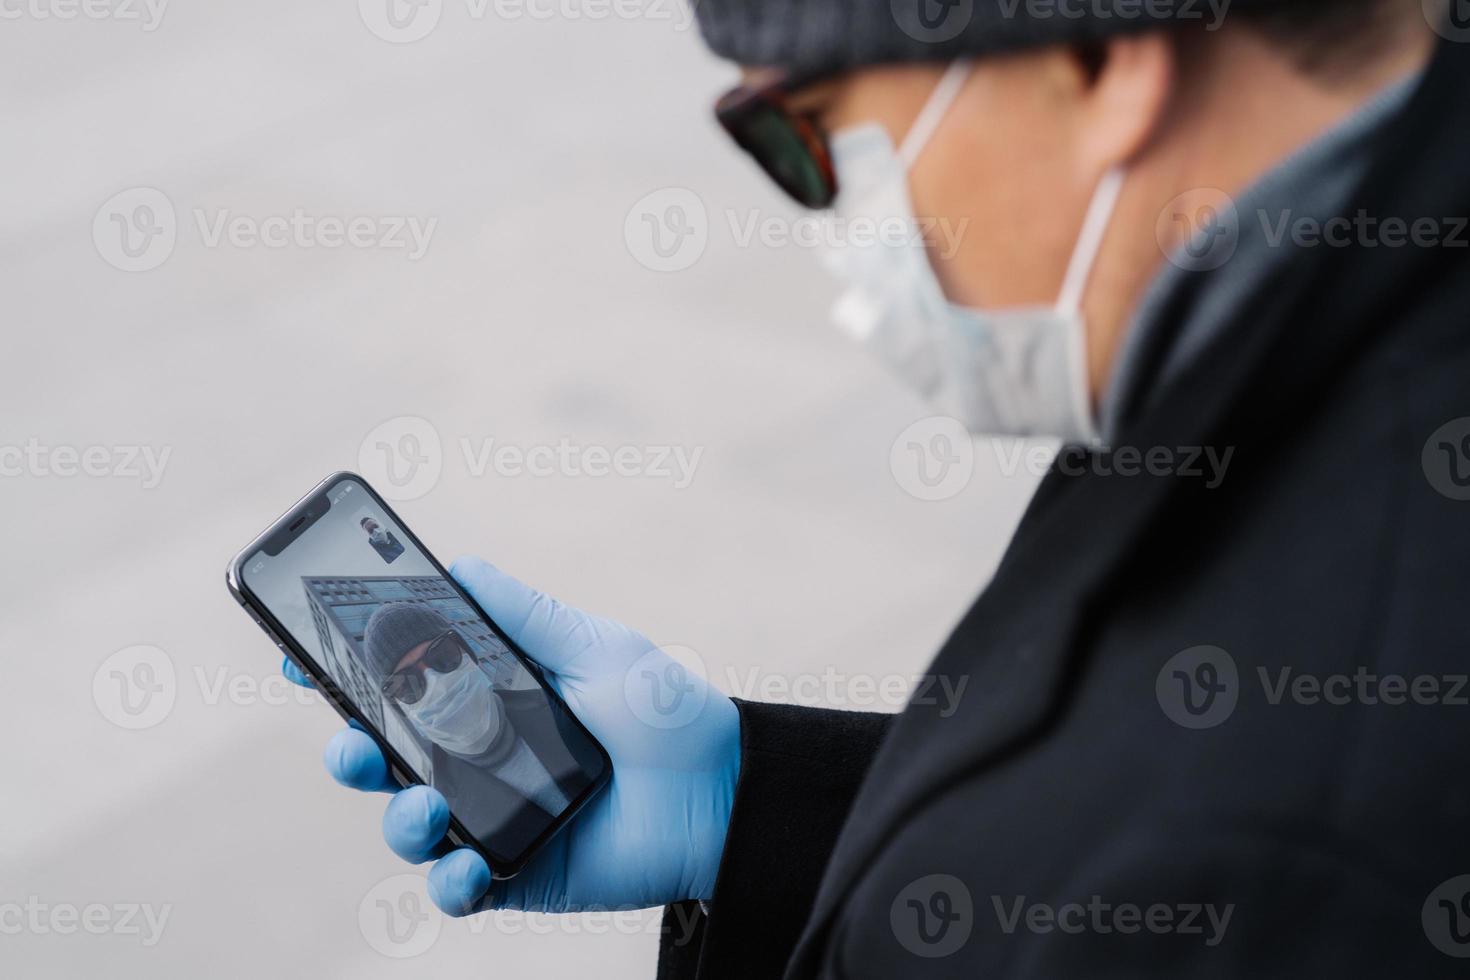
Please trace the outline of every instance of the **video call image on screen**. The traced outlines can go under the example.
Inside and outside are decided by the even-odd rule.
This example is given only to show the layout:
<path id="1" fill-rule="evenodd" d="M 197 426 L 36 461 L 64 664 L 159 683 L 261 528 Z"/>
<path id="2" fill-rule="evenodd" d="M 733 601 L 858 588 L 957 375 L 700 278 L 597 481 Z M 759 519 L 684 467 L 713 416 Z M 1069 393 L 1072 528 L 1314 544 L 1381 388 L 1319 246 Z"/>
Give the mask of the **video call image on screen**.
<path id="1" fill-rule="evenodd" d="M 245 561 L 244 582 L 424 781 L 443 792 L 455 817 L 493 854 L 509 860 L 521 854 L 592 782 L 603 763 L 594 745 L 483 620 L 359 485 L 346 481 L 330 490 L 331 508 L 277 556 L 258 553 Z"/>

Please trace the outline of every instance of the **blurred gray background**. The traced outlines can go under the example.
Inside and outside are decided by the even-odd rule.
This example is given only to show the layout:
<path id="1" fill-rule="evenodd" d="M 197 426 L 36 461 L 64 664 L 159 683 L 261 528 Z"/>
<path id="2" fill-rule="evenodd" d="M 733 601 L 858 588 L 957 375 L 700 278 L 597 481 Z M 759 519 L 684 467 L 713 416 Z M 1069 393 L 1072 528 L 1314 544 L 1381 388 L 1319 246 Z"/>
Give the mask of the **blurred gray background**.
<path id="1" fill-rule="evenodd" d="M 0 703 L 7 767 L 0 818 L 0 974 L 18 976 L 652 976 L 656 915 L 442 919 L 422 899 L 422 870 L 403 865 L 380 841 L 382 799 L 334 786 L 318 760 L 336 715 L 278 680 L 276 651 L 225 593 L 225 560 L 329 470 L 364 468 L 397 446 L 430 467 L 397 509 L 442 559 L 477 552 L 549 592 L 696 651 L 716 683 L 735 694 L 893 711 L 870 686 L 918 672 L 990 573 L 1035 482 L 1010 445 L 949 442 L 946 428 L 825 319 L 834 291 L 810 247 L 740 233 L 754 220 L 779 230 L 801 216 L 724 140 L 708 110 L 736 73 L 704 52 L 686 9 L 670 0 L 421 0 L 252 3 L 26 0 L 0 26 L 4 146 L 3 298 L 7 370 L 0 418 L 5 674 Z M 636 449 L 643 470 L 633 476 L 511 473 L 472 460 L 488 446 Z M 275 248 L 248 236 L 298 212 L 318 230 Z M 701 454 L 687 487 L 655 471 L 659 446 Z M 390 246 L 395 222 L 435 223 L 424 255 Z M 368 219 L 358 243 L 329 247 L 331 221 Z M 941 483 L 910 470 L 932 448 Z M 427 425 L 440 446 L 402 441 Z M 215 238 L 222 219 L 245 230 Z"/>

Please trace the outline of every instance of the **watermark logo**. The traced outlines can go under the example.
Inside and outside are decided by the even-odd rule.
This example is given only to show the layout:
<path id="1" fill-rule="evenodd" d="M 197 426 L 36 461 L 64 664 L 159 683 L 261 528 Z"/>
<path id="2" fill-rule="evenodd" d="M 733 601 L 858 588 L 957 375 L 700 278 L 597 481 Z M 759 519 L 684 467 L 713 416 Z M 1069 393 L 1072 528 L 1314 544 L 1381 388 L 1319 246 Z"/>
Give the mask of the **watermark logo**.
<path id="1" fill-rule="evenodd" d="M 919 957 L 931 959 L 947 957 L 961 949 L 969 939 L 974 926 L 974 909 L 972 897 L 965 883 L 951 874 L 933 874 L 915 880 L 901 890 L 890 906 L 890 926 L 898 942 L 911 953 Z"/>
<path id="2" fill-rule="evenodd" d="M 169 0 L 3 0 L 0 4 L 0 20 L 9 21 L 31 20 L 36 21 L 74 21 L 80 19 L 96 22 L 107 21 L 139 24 L 144 33 L 153 33 L 161 25 Z"/>
<path id="3" fill-rule="evenodd" d="M 172 453 L 172 447 L 131 444 L 74 446 L 44 444 L 32 436 L 23 445 L 0 445 L 0 477 L 11 478 L 21 477 L 70 479 L 77 477 L 108 479 L 137 480 L 143 489 L 150 490 L 160 486 Z"/>
<path id="4" fill-rule="evenodd" d="M 1002 932 L 1010 936 L 1019 930 L 1042 935 L 1058 932 L 1073 935 L 1091 932 L 1099 935 L 1147 933 L 1157 935 L 1201 936 L 1205 947 L 1214 948 L 1222 941 L 1235 909 L 1234 903 L 1222 906 L 1198 903 L 1165 904 L 1155 903 L 1145 906 L 1130 902 L 1114 903 L 1106 901 L 1099 895 L 1092 895 L 1087 903 L 1070 902 L 1059 905 L 1028 901 L 1027 896 L 996 896 L 990 899 Z"/>
<path id="5" fill-rule="evenodd" d="M 736 249 L 800 250 L 822 253 L 829 260 L 842 260 L 843 253 L 870 253 L 878 249 L 925 248 L 942 260 L 956 256 L 972 223 L 968 217 L 952 220 L 943 216 L 853 215 L 771 212 L 756 208 L 727 208 L 712 214 L 698 194 L 684 187 L 661 188 L 640 198 L 624 217 L 625 245 L 636 261 L 655 272 L 679 272 L 694 266 L 706 251 L 712 234 L 724 234 Z"/>
<path id="6" fill-rule="evenodd" d="M 1158 703 L 1168 718 L 1183 727 L 1191 729 L 1204 729 L 1216 727 L 1228 719 L 1234 711 L 1240 694 L 1240 682 L 1235 661 L 1227 651 L 1215 646 L 1201 645 L 1178 652 L 1166 662 L 1157 675 L 1155 691 Z"/>
<path id="7" fill-rule="evenodd" d="M 413 416 L 399 416 L 382 423 L 369 432 L 360 445 L 358 459 L 360 473 L 388 499 L 398 501 L 417 499 L 430 492 L 437 484 L 443 469 L 443 454 L 439 432 L 428 420 Z"/>
<path id="8" fill-rule="evenodd" d="M 1197 479 L 1207 491 L 1222 486 L 1236 447 L 1190 446 L 1114 446 L 1106 444 L 1089 447 L 1070 445 L 1055 453 L 1047 447 L 1014 440 L 991 439 L 999 471 L 1008 478 L 1022 472 L 1038 478 L 1055 471 L 1066 477 L 1134 478 L 1139 477 Z"/>
<path id="9" fill-rule="evenodd" d="M 103 203 L 94 216 L 92 231 L 94 244 L 102 258 L 117 269 L 127 272 L 146 272 L 158 268 L 170 258 L 176 246 L 178 230 L 177 214 L 171 200 L 159 189 L 148 187 L 135 187 L 118 193 Z"/>
<path id="10" fill-rule="evenodd" d="M 1274 212 L 1257 208 L 1256 215 L 1266 246 L 1273 248 L 1289 245 L 1296 248 L 1346 248 L 1351 247 L 1396 249 L 1405 247 L 1459 249 L 1470 248 L 1470 218 L 1459 216 L 1434 217 L 1423 215 L 1411 219 L 1399 216 L 1377 216 L 1361 208 L 1351 215 L 1333 215 L 1324 219 L 1308 214 L 1300 214 L 1289 208 Z"/>
<path id="11" fill-rule="evenodd" d="M 522 445 L 485 438 L 476 445 L 468 437 L 461 437 L 459 441 L 467 472 L 478 479 L 490 472 L 505 478 L 528 476 L 535 478 L 563 477 L 600 479 L 612 476 L 668 481 L 676 491 L 686 489 L 693 483 L 705 447 L 664 444 L 582 445 L 564 437 L 553 443 Z"/>
<path id="12" fill-rule="evenodd" d="M 140 645 L 118 651 L 100 665 L 93 678 L 93 699 L 103 716 L 120 727 L 132 730 L 151 728 L 163 723 L 172 713 L 182 695 L 197 695 L 199 702 L 211 708 L 226 704 L 244 707 L 260 705 L 271 707 L 320 704 L 319 696 L 315 691 L 293 683 L 280 673 L 272 672 L 261 676 L 238 672 L 223 664 L 210 669 L 196 664 L 189 673 L 177 672 L 170 656 L 156 646 Z"/>
<path id="13" fill-rule="evenodd" d="M 1264 666 L 1257 666 L 1256 671 L 1267 705 L 1276 706 L 1286 703 L 1303 706 L 1329 705 L 1401 706 L 1405 705 L 1459 707 L 1470 706 L 1470 698 L 1467 694 L 1470 674 L 1427 674 L 1411 675 L 1375 673 L 1364 666 L 1358 666 L 1352 674 L 1340 673 L 1325 675 L 1295 672 L 1291 666 L 1282 666 L 1273 671 Z"/>
<path id="14" fill-rule="evenodd" d="M 412 43 L 424 39 L 437 27 L 442 15 L 443 0 L 358 0 L 359 14 L 364 24 L 373 35 L 389 43 L 400 44 Z"/>
<path id="15" fill-rule="evenodd" d="M 907 36 L 922 43 L 944 43 L 957 37 L 969 24 L 973 15 L 974 0 L 890 0 L 890 11 L 895 23 Z"/>
<path id="16" fill-rule="evenodd" d="M 439 219 L 389 214 L 316 214 L 299 207 L 282 213 L 259 215 L 237 213 L 229 208 L 195 208 L 189 211 L 202 248 L 329 250 L 398 252 L 414 263 L 427 256 Z M 93 242 L 103 260 L 125 272 L 148 272 L 164 264 L 175 251 L 181 231 L 178 211 L 168 196 L 154 187 L 136 187 L 112 196 L 94 215 L 92 230 Z"/>
<path id="17" fill-rule="evenodd" d="M 1470 874 L 1455 876 L 1440 884 L 1429 894 L 1421 910 L 1422 926 L 1429 941 L 1439 950 L 1449 956 L 1457 958 L 1470 958 Z"/>
<path id="18" fill-rule="evenodd" d="M 1020 16 L 1029 21 L 1043 21 L 1056 18 L 1075 21 L 1084 19 L 1095 22 L 1122 21 L 1148 19 L 1179 22 L 1204 21 L 1203 29 L 1210 33 L 1222 27 L 1231 5 L 1231 0 L 1111 0 L 998 0 L 999 11 L 1004 19 L 1010 20 Z"/>
<path id="19" fill-rule="evenodd" d="M 1447 498 L 1461 501 L 1470 500 L 1470 417 L 1461 417 L 1448 422 L 1435 431 L 1425 443 L 1421 455 L 1421 464 L 1425 475 L 1432 488 Z"/>
<path id="20" fill-rule="evenodd" d="M 0 935 L 72 935 L 80 931 L 91 935 L 136 937 L 143 948 L 153 948 L 161 939 L 173 909 L 172 903 L 161 904 L 126 902 L 113 904 L 91 903 L 82 906 L 69 902 L 48 902 L 32 894 L 23 902 L 12 901 L 0 902 Z"/>
<path id="21" fill-rule="evenodd" d="M 709 220 L 707 210 L 698 195 L 686 188 L 663 188 L 646 195 L 638 200 L 627 213 L 624 224 L 624 241 L 631 255 L 644 267 L 656 272 L 677 272 L 690 268 L 703 256 L 709 240 Z"/>
<path id="22" fill-rule="evenodd" d="M 1208 271 L 1220 268 L 1234 256 L 1241 235 L 1239 215 L 1233 199 L 1223 191 L 1215 188 L 1195 188 L 1176 196 L 1161 210 L 1156 221 L 1156 240 L 1163 254 L 1174 265 L 1187 271 Z"/>
<path id="23" fill-rule="evenodd" d="M 662 730 L 681 728 L 696 720 L 704 710 L 709 691 L 704 663 L 695 650 L 684 646 L 670 645 L 651 650 L 636 660 L 626 672 L 624 682 L 625 701 L 634 715 L 648 726 Z"/>
<path id="24" fill-rule="evenodd" d="M 892 673 L 883 675 L 849 673 L 829 665 L 820 672 L 802 672 L 793 674 L 769 673 L 756 666 L 742 673 L 733 666 L 727 668 L 722 689 L 743 700 L 773 702 L 791 702 L 818 707 L 860 710 L 886 709 L 892 711 L 905 708 L 930 713 L 940 719 L 950 718 L 957 712 L 970 679 L 969 675 Z"/>
<path id="25" fill-rule="evenodd" d="M 1470 42 L 1470 0 L 1421 0 L 1423 12 L 1426 20 L 1434 31 L 1447 40 L 1459 43 Z"/>
<path id="26" fill-rule="evenodd" d="M 897 484 L 906 492 L 917 499 L 925 501 L 940 501 L 952 498 L 964 490 L 973 477 L 975 457 L 974 444 L 962 421 L 946 416 L 932 416 L 920 420 L 905 428 L 891 444 L 889 458 L 890 471 Z"/>
<path id="27" fill-rule="evenodd" d="M 692 486 L 704 454 L 704 447 L 668 443 L 624 444 L 579 443 L 565 436 L 553 442 L 519 443 L 488 437 L 477 439 L 462 435 L 456 439 L 466 474 L 477 479 L 493 476 L 504 478 L 633 479 L 664 483 L 679 491 Z M 383 422 L 365 437 L 359 447 L 358 470 L 392 500 L 409 500 L 423 496 L 436 486 L 447 460 L 439 431 L 425 418 L 402 416 Z"/>
<path id="28" fill-rule="evenodd" d="M 387 878 L 373 886 L 364 896 L 359 905 L 358 914 L 359 929 L 371 948 L 383 956 L 397 959 L 410 958 L 427 952 L 439 939 L 443 920 L 434 908 L 427 892 L 427 880 L 421 876 L 404 873 Z"/>
<path id="29" fill-rule="evenodd" d="M 687 31 L 694 22 L 693 4 L 682 4 L 677 0 L 463 0 L 450 8 L 472 25 L 493 19 L 498 22 L 603 22 L 609 20 L 635 20 L 668 23 L 678 32 Z M 395 44 L 407 44 L 422 40 L 434 32 L 440 25 L 444 11 L 444 0 L 358 0 L 360 18 L 371 33 L 382 40 Z"/>
<path id="30" fill-rule="evenodd" d="M 968 216 L 953 221 L 945 217 L 888 215 L 878 216 L 861 214 L 846 216 L 830 213 L 790 215 L 765 213 L 756 209 L 725 209 L 723 223 L 736 247 L 742 249 L 758 246 L 771 250 L 791 248 L 838 253 L 847 250 L 891 249 L 922 246 L 942 260 L 952 259 L 957 254 L 970 227 Z"/>
<path id="31" fill-rule="evenodd" d="M 1291 209 L 1255 209 L 1243 216 L 1230 196 L 1214 188 L 1197 188 L 1175 197 L 1158 215 L 1155 238 L 1170 263 L 1188 271 L 1209 271 L 1223 266 L 1236 252 L 1243 234 L 1267 248 L 1335 248 L 1392 249 L 1407 248 L 1470 249 L 1470 216 L 1415 216 L 1375 215 L 1361 208 L 1352 213 L 1320 216 Z"/>
<path id="32" fill-rule="evenodd" d="M 439 219 L 404 215 L 317 215 L 299 207 L 285 213 L 262 216 L 236 213 L 227 207 L 213 210 L 195 208 L 192 215 L 202 244 L 208 249 L 217 249 L 227 245 L 236 249 L 264 248 L 274 250 L 293 248 L 304 250 L 313 249 L 400 252 L 411 262 L 418 262 L 428 253 Z"/>
<path id="33" fill-rule="evenodd" d="M 94 673 L 92 689 L 94 702 L 106 720 L 124 729 L 135 730 L 150 728 L 162 722 L 172 710 L 178 693 L 177 677 L 173 662 L 166 652 L 156 646 L 136 645 L 119 650 L 106 658 Z"/>
<path id="34" fill-rule="evenodd" d="M 1257 664 L 1252 675 L 1260 687 L 1263 709 L 1285 706 L 1334 708 L 1347 706 L 1464 708 L 1470 705 L 1470 674 L 1416 674 L 1379 673 L 1361 664 L 1352 671 L 1323 674 L 1301 672 L 1291 665 L 1271 667 Z M 1167 716 L 1181 726 L 1193 729 L 1212 728 L 1229 719 L 1241 697 L 1255 689 L 1238 671 L 1233 658 L 1219 647 L 1203 646 L 1186 649 L 1169 660 L 1156 678 L 1156 695 Z"/>

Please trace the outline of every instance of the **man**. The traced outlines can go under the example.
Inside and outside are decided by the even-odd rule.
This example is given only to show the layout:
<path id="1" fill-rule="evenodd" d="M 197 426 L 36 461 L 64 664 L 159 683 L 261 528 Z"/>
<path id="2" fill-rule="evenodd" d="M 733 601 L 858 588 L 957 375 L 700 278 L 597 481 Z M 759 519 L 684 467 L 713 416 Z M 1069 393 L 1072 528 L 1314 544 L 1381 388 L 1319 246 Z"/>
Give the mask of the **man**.
<path id="1" fill-rule="evenodd" d="M 702 0 L 698 17 L 716 52 L 754 68 L 720 107 L 722 122 L 792 196 L 845 218 L 866 216 L 970 229 L 948 255 L 905 241 L 835 256 L 851 287 L 840 318 L 903 376 L 978 434 L 1052 434 L 1067 440 L 993 579 L 929 668 L 968 687 L 952 714 L 918 698 L 897 718 L 729 701 L 663 663 L 638 634 L 556 604 L 477 561 L 456 564 L 457 578 L 570 693 L 569 703 L 613 754 L 614 782 L 522 876 L 495 883 L 477 854 L 442 850 L 442 802 L 421 786 L 396 793 L 383 823 L 390 846 L 413 861 L 436 858 L 429 889 L 447 912 L 670 904 L 660 974 L 669 978 L 1213 976 L 1452 976 L 1470 952 L 1470 803 L 1463 611 L 1470 584 L 1470 504 L 1460 459 L 1470 432 L 1470 296 L 1464 216 L 1470 215 L 1470 51 L 1462 24 L 1430 22 L 1418 0 L 1239 0 L 1215 23 L 1190 19 L 1203 4 L 1105 2 L 912 5 L 864 0 Z M 328 755 L 334 776 L 351 786 L 395 791 L 369 738 L 348 731 Z M 680 728 L 649 725 L 637 678 L 653 674 L 695 707 Z"/>
<path id="2" fill-rule="evenodd" d="M 382 691 L 385 706 L 397 716 L 430 759 L 430 783 L 467 815 L 476 814 L 475 826 L 491 828 L 496 851 L 517 854 L 544 830 L 548 814 L 560 814 L 585 788 L 585 777 L 558 730 L 557 715 L 536 686 L 499 691 L 461 636 L 439 612 L 415 602 L 393 602 L 376 609 L 365 627 L 363 646 L 367 667 Z"/>
<path id="3" fill-rule="evenodd" d="M 392 533 L 383 528 L 377 521 L 370 517 L 363 517 L 360 522 L 360 526 L 366 533 L 370 544 L 386 563 L 390 564 L 404 553 L 404 547 Z"/>

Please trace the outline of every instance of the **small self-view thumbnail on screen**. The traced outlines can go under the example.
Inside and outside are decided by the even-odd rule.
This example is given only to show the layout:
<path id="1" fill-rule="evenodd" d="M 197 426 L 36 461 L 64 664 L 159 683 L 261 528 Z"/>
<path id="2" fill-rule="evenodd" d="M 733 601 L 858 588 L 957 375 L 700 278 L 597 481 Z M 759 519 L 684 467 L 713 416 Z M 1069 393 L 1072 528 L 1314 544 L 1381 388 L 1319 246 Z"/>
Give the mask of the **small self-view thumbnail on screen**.
<path id="1" fill-rule="evenodd" d="M 583 732 L 461 594 L 388 518 L 369 507 L 356 511 L 336 506 L 279 555 L 252 565 L 251 585 L 334 683 L 425 782 L 443 792 L 460 823 L 494 853 L 511 857 L 520 853 L 592 783 L 601 760 Z"/>
<path id="2" fill-rule="evenodd" d="M 366 533 L 369 544 L 385 563 L 390 564 L 403 554 L 405 549 L 402 543 L 373 516 L 365 515 L 359 520 L 359 526 Z"/>

